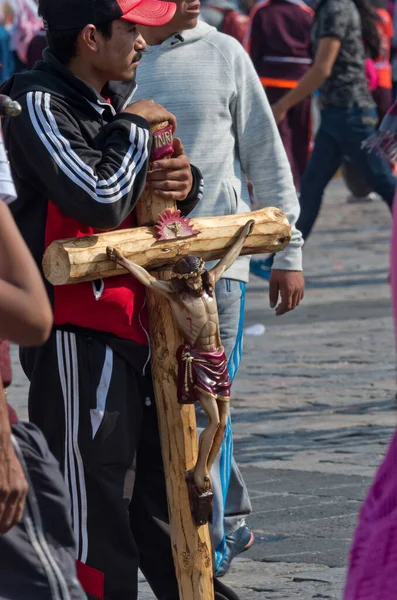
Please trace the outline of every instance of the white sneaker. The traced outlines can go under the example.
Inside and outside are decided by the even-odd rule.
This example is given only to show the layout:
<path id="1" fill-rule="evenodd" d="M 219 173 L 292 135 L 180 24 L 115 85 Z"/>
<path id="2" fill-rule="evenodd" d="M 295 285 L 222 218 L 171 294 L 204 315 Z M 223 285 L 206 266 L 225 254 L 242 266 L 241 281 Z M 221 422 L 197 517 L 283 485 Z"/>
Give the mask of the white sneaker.
<path id="1" fill-rule="evenodd" d="M 380 196 L 375 192 L 371 192 L 367 195 L 362 197 L 357 197 L 353 195 L 351 195 L 348 197 L 346 202 L 349 204 L 362 203 L 367 203 L 379 200 Z"/>

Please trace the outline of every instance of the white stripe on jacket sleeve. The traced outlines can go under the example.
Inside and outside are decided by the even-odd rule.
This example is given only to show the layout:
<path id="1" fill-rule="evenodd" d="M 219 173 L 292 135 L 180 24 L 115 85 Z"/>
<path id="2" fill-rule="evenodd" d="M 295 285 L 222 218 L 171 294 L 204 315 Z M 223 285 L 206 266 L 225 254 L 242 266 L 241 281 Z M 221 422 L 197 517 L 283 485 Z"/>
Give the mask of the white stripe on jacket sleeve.
<path id="1" fill-rule="evenodd" d="M 27 97 L 27 105 L 29 114 L 34 130 L 54 161 L 66 176 L 99 203 L 113 203 L 119 200 L 130 191 L 134 184 L 137 175 L 148 158 L 149 131 L 131 123 L 129 137 L 130 145 L 118 170 L 107 179 L 99 180 L 98 176 L 92 168 L 84 162 L 72 148 L 69 140 L 60 133 L 56 120 L 50 108 L 50 102 L 51 96 L 42 92 L 28 92 Z"/>

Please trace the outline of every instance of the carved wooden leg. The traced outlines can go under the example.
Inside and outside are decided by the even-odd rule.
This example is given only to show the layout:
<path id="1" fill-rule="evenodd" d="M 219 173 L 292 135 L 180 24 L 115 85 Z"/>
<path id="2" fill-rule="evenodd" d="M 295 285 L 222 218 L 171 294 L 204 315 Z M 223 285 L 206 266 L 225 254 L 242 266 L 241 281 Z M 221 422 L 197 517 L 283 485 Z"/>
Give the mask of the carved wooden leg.
<path id="1" fill-rule="evenodd" d="M 202 525 L 207 523 L 211 515 L 213 495 L 209 470 L 207 465 L 215 437 L 219 427 L 219 416 L 217 403 L 214 399 L 197 391 L 196 393 L 197 399 L 208 418 L 208 425 L 203 431 L 200 436 L 197 462 L 194 468 L 186 473 L 186 480 L 188 485 L 190 506 L 193 518 L 197 525 Z"/>
<path id="2" fill-rule="evenodd" d="M 221 448 L 222 443 L 228 420 L 230 409 L 230 402 L 226 401 L 218 400 L 217 402 L 219 417 L 219 426 L 215 436 L 209 457 L 207 465 L 208 471 L 210 471 L 217 456 Z"/>
<path id="3" fill-rule="evenodd" d="M 197 391 L 197 398 L 201 406 L 208 418 L 208 424 L 201 434 L 199 441 L 199 449 L 197 462 L 193 472 L 194 480 L 197 487 L 201 492 L 211 488 L 211 483 L 208 462 L 219 427 L 220 419 L 217 402 L 212 398 Z"/>

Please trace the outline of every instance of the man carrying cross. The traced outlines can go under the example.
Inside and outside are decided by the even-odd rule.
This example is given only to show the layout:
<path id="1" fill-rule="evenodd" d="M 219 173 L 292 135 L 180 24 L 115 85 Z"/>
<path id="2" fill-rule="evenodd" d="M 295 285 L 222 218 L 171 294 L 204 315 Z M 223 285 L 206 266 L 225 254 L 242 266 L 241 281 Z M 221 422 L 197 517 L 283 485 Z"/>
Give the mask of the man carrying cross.
<path id="1" fill-rule="evenodd" d="M 150 366 L 144 286 L 131 278 L 121 275 L 110 279 L 48 289 L 54 308 L 54 329 L 48 342 L 39 349 L 21 349 L 22 365 L 30 380 L 29 411 L 31 420 L 40 426 L 59 462 L 70 491 L 79 577 L 90 599 L 109 600 L 134 600 L 137 596 L 137 570 L 139 564 L 159 600 L 178 600 L 178 591 L 167 528 L 167 505 Z M 165 120 L 176 126 L 175 116 L 149 99 L 131 104 L 135 85 L 133 77 L 145 44 L 135 25 L 155 26 L 166 23 L 175 12 L 174 4 L 151 0 L 40 0 L 39 9 L 45 23 L 49 47 L 42 61 L 32 71 L 15 76 L 2 89 L 22 105 L 22 114 L 13 122 L 5 120 L 5 139 L 18 195 L 12 211 L 38 265 L 46 248 L 54 239 L 85 236 L 112 229 L 135 227 L 134 208 L 151 174 L 147 175 L 151 141 L 149 127 Z M 189 164 L 180 141 L 175 139 L 173 157 L 157 161 L 164 177 L 156 180 L 156 194 L 182 202 L 179 207 L 186 215 L 200 198 L 201 174 Z M 215 581 L 217 599 L 236 597 L 225 587 Z"/>

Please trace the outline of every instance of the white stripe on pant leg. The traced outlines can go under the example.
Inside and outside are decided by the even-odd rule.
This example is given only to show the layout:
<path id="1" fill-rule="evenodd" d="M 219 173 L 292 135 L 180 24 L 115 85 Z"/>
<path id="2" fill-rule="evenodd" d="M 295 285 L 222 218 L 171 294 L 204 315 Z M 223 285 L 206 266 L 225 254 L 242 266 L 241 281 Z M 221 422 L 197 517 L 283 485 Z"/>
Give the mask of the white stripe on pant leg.
<path id="1" fill-rule="evenodd" d="M 75 334 L 71 332 L 70 336 L 72 360 L 73 390 L 73 447 L 75 455 L 80 486 L 81 508 L 81 536 L 82 540 L 80 562 L 86 563 L 88 552 L 87 513 L 87 502 L 84 467 L 78 443 L 79 423 L 79 380 L 76 338 Z"/>
<path id="2" fill-rule="evenodd" d="M 69 346 L 68 335 L 66 332 L 56 331 L 58 366 L 63 396 L 65 420 L 65 445 L 64 450 L 65 454 L 64 465 L 64 476 L 65 482 L 70 494 L 71 502 L 71 513 L 73 526 L 73 530 L 77 549 L 79 548 L 79 512 L 74 460 L 72 448 L 71 413 L 71 384 L 70 369 Z M 65 342 L 65 348 L 64 350 L 63 341 Z"/>
<path id="3" fill-rule="evenodd" d="M 92 433 L 92 438 L 93 440 L 103 420 L 106 404 L 108 394 L 112 376 L 113 366 L 113 352 L 109 346 L 106 346 L 106 350 L 104 363 L 100 380 L 96 394 L 96 408 L 90 410 Z"/>
<path id="4" fill-rule="evenodd" d="M 57 583 L 55 575 L 51 567 L 48 557 L 39 541 L 32 512 L 30 499 L 35 493 L 31 486 L 29 486 L 28 495 L 26 499 L 26 504 L 22 523 L 32 548 L 35 552 L 40 562 L 49 586 L 52 600 L 62 600 Z M 26 465 L 24 462 L 23 456 L 16 438 L 12 435 L 12 440 L 15 452 L 26 474 L 27 478 L 29 477 Z"/>
<path id="5" fill-rule="evenodd" d="M 23 523 L 31 543 L 38 556 L 47 576 L 51 589 L 52 600 L 71 600 L 67 583 L 63 573 L 57 562 L 53 556 L 52 550 L 49 546 L 44 528 L 39 506 L 34 487 L 30 479 L 28 469 L 24 458 L 23 453 L 15 436 L 12 436 L 13 445 L 18 458 L 25 473 L 29 487 L 24 516 L 23 517 Z"/>
<path id="6" fill-rule="evenodd" d="M 67 382 L 67 394 L 66 401 L 68 409 L 67 436 L 68 438 L 68 450 L 70 469 L 70 484 L 72 507 L 72 512 L 73 528 L 77 551 L 77 557 L 80 561 L 79 555 L 80 541 L 80 532 L 81 528 L 80 521 L 80 516 L 77 487 L 75 462 L 73 450 L 72 424 L 73 412 L 72 397 L 73 399 L 71 364 L 70 356 L 69 333 L 67 332 L 63 332 L 65 347 L 66 380 Z"/>
<path id="7" fill-rule="evenodd" d="M 69 487 L 69 469 L 68 450 L 67 427 L 68 420 L 67 393 L 64 359 L 63 360 L 62 332 L 58 330 L 56 333 L 56 338 L 57 356 L 58 368 L 62 391 L 63 397 L 64 407 L 65 429 L 64 459 L 64 477 L 67 487 Z"/>

